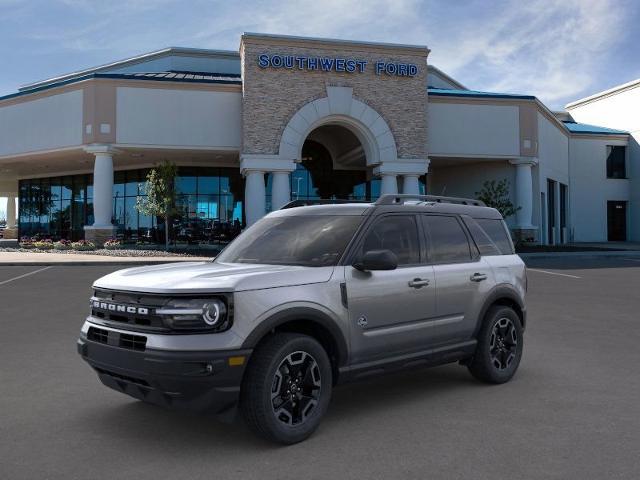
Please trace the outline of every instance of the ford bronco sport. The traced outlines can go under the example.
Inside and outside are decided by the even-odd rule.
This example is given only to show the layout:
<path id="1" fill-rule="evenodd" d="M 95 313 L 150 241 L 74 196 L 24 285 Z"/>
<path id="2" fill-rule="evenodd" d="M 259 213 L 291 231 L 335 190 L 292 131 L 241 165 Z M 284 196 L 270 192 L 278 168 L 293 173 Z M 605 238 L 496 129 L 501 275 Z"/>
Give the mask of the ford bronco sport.
<path id="1" fill-rule="evenodd" d="M 232 419 L 238 405 L 251 429 L 270 440 L 287 444 L 303 441 L 317 428 L 328 407 L 334 385 L 385 372 L 453 362 L 464 364 L 475 378 L 488 383 L 504 383 L 513 377 L 524 349 L 526 268 L 514 251 L 509 232 L 499 212 L 477 201 L 433 196 L 385 195 L 374 203 L 325 204 L 297 207 L 293 204 L 269 214 L 241 234 L 214 261 L 170 264 L 124 269 L 96 280 L 89 315 L 82 328 L 77 349 L 106 386 L 153 404 L 209 410 Z"/>

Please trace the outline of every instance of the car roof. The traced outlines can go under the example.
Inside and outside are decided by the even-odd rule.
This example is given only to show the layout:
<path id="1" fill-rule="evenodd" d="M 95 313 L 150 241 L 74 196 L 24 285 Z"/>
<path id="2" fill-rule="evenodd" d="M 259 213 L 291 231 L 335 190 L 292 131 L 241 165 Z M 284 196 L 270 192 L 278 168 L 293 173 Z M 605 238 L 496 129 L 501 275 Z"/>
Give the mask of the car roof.
<path id="1" fill-rule="evenodd" d="M 397 212 L 428 213 L 467 215 L 473 218 L 502 220 L 502 216 L 496 209 L 484 206 L 470 205 L 430 201 L 396 204 L 356 203 L 322 204 L 289 207 L 269 213 L 269 217 L 313 215 L 367 215 L 375 213 L 393 213 Z"/>

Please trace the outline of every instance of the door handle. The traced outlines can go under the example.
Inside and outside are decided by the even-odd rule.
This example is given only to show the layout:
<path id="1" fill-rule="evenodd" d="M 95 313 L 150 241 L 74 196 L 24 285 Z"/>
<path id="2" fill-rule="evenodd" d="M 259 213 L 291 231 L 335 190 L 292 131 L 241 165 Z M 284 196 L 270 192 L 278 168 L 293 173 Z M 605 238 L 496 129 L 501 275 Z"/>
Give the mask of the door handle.
<path id="1" fill-rule="evenodd" d="M 430 282 L 429 281 L 428 279 L 424 279 L 416 278 L 408 282 L 409 287 L 416 288 L 420 288 L 424 286 L 428 286 Z"/>
<path id="2" fill-rule="evenodd" d="M 474 282 L 479 282 L 487 279 L 487 275 L 486 274 L 478 273 L 473 273 L 475 274 L 471 275 L 470 280 Z"/>

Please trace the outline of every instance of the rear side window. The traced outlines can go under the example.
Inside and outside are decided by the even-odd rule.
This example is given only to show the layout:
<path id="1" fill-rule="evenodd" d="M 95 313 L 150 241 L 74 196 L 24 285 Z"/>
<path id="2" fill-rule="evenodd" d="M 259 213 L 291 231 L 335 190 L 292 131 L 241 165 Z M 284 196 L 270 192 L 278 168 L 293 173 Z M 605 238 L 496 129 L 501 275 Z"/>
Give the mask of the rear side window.
<path id="1" fill-rule="evenodd" d="M 418 264 L 420 261 L 420 251 L 419 240 L 416 221 L 413 216 L 405 216 L 393 215 L 380 218 L 367 232 L 364 239 L 361 253 L 373 250 L 386 249 L 391 251 L 398 257 L 398 265 L 405 265 Z"/>
<path id="2" fill-rule="evenodd" d="M 467 236 L 457 218 L 452 216 L 423 215 L 422 220 L 429 239 L 430 253 L 430 261 L 437 264 L 446 263 L 459 263 L 471 261 L 471 251 Z"/>
<path id="3" fill-rule="evenodd" d="M 510 255 L 514 253 L 512 241 L 511 240 L 506 227 L 503 221 L 499 219 L 475 219 L 475 220 L 497 247 L 502 255 Z"/>
<path id="4" fill-rule="evenodd" d="M 476 221 L 470 217 L 463 216 L 464 223 L 466 224 L 477 247 L 481 255 L 485 256 L 498 255 L 503 255 L 499 248 L 494 242 Z"/>

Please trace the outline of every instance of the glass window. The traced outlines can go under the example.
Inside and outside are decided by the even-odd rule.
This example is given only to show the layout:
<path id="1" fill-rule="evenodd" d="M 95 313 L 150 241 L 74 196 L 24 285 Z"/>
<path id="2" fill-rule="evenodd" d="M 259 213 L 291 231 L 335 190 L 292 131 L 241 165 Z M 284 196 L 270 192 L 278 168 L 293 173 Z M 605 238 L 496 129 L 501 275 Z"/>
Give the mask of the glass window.
<path id="1" fill-rule="evenodd" d="M 184 176 L 180 175 L 176 177 L 175 182 L 176 192 L 179 194 L 195 194 L 197 191 L 197 176 Z"/>
<path id="2" fill-rule="evenodd" d="M 126 173 L 125 194 L 127 196 L 138 196 L 138 183 L 139 185 L 138 171 L 133 171 L 128 171 L 124 173 Z"/>
<path id="3" fill-rule="evenodd" d="M 208 175 L 206 176 L 199 176 L 197 182 L 197 188 L 198 194 L 214 194 L 218 193 L 220 184 L 220 178 L 217 176 Z M 227 188 L 228 188 L 228 183 L 226 184 Z"/>
<path id="4" fill-rule="evenodd" d="M 469 262 L 471 259 L 471 253 L 469 243 L 466 235 L 461 225 L 455 216 L 422 215 L 423 224 L 428 234 L 430 250 L 430 258 L 431 262 L 436 264 Z"/>
<path id="5" fill-rule="evenodd" d="M 607 178 L 614 179 L 622 179 L 626 178 L 626 146 L 607 146 L 607 162 L 606 166 L 607 170 Z"/>
<path id="6" fill-rule="evenodd" d="M 292 216 L 264 218 L 245 231 L 218 256 L 215 262 L 226 263 L 245 263 L 295 265 L 318 267 L 336 265 L 362 219 L 362 216 L 334 216 L 315 215 L 311 216 Z"/>
<path id="7" fill-rule="evenodd" d="M 501 255 L 502 253 L 489 236 L 480 226 L 475 219 L 468 217 L 463 217 L 464 222 L 468 228 L 480 254 L 484 256 L 493 255 Z"/>
<path id="8" fill-rule="evenodd" d="M 61 194 L 62 194 L 61 198 L 64 200 L 69 200 L 73 198 L 73 177 L 67 176 L 62 178 L 62 183 Z"/>
<path id="9" fill-rule="evenodd" d="M 124 198 L 125 194 L 126 172 L 122 171 L 118 171 L 114 173 L 113 196 L 117 198 Z"/>
<path id="10" fill-rule="evenodd" d="M 498 219 L 475 219 L 475 220 L 491 239 L 498 248 L 502 254 L 508 255 L 514 253 L 513 245 L 507 228 L 503 221 Z"/>
<path id="11" fill-rule="evenodd" d="M 375 223 L 367 232 L 361 248 L 361 254 L 366 253 L 367 251 L 384 249 L 392 251 L 397 257 L 399 265 L 419 264 L 420 260 L 420 251 L 419 240 L 416 222 L 413 216 L 406 216 L 394 215 L 384 217 L 376 221 Z"/>

